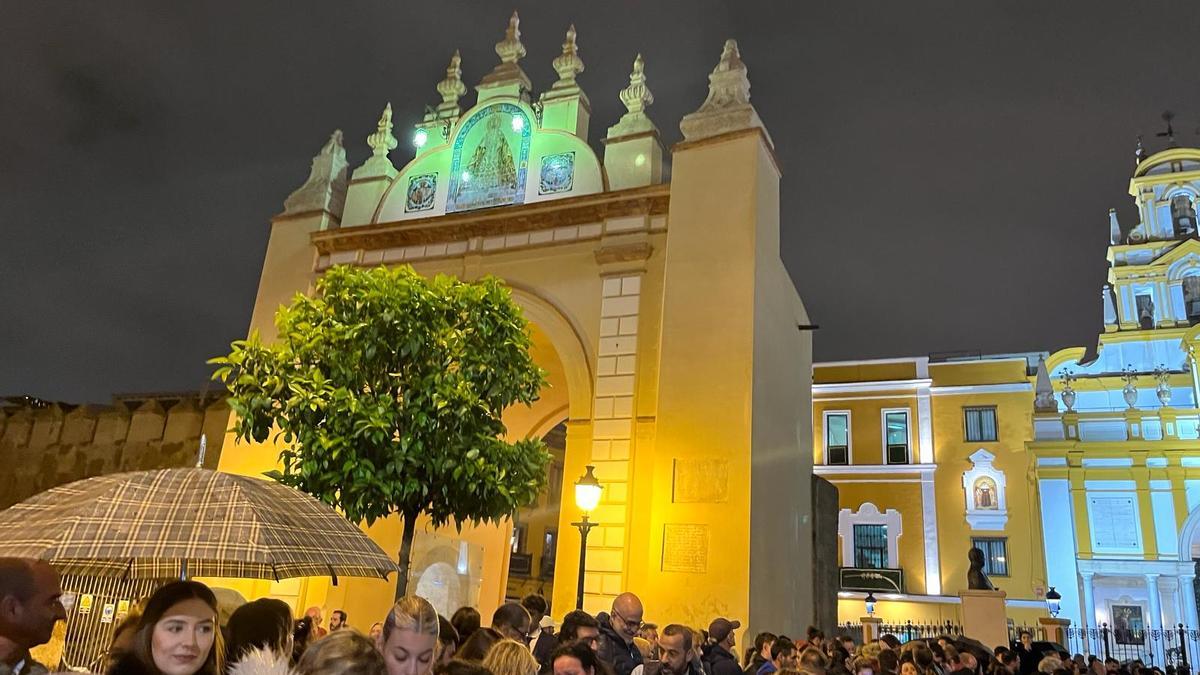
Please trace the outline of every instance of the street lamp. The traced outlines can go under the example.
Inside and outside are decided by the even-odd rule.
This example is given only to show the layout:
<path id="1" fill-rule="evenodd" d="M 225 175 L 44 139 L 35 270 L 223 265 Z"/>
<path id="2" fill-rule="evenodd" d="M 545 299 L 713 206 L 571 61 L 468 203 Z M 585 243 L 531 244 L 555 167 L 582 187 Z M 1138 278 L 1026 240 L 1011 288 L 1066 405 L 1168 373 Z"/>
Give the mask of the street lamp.
<path id="1" fill-rule="evenodd" d="M 596 508 L 599 502 L 602 490 L 600 483 L 593 474 L 594 466 L 586 465 L 586 474 L 575 483 L 575 503 L 582 513 L 580 522 L 571 523 L 579 530 L 581 535 L 576 610 L 583 610 L 585 565 L 586 557 L 586 544 L 588 533 L 596 524 L 589 521 L 588 514 Z"/>
<path id="2" fill-rule="evenodd" d="M 1061 600 L 1062 596 L 1054 589 L 1056 588 L 1052 586 L 1046 594 L 1045 597 L 1049 611 L 1052 617 L 1056 618 L 1060 612 L 1061 606 Z"/>
<path id="3" fill-rule="evenodd" d="M 876 599 L 872 592 L 868 591 L 868 592 L 865 598 L 865 605 L 867 614 L 869 617 L 873 617 L 877 600 Z"/>

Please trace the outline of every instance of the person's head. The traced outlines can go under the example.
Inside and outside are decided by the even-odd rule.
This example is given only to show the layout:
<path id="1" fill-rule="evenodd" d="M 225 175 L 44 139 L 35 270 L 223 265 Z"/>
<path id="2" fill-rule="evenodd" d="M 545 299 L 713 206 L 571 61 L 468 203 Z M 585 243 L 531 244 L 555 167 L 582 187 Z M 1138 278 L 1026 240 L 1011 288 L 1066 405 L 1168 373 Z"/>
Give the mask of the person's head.
<path id="1" fill-rule="evenodd" d="M 952 645 L 946 644 L 943 646 L 944 658 L 945 662 L 950 670 L 957 670 L 961 668 L 961 664 L 958 650 Z"/>
<path id="2" fill-rule="evenodd" d="M 658 639 L 658 644 L 660 659 L 668 671 L 677 675 L 685 673 L 692 654 L 693 636 L 691 629 L 679 624 L 669 624 L 663 628 Z"/>
<path id="3" fill-rule="evenodd" d="M 458 634 L 460 642 L 460 647 L 470 637 L 472 633 L 479 629 L 481 625 L 481 615 L 475 608 L 464 606 L 455 611 L 450 620 Z"/>
<path id="4" fill-rule="evenodd" d="M 853 653 L 856 645 L 853 638 L 848 635 L 841 635 L 838 640 L 841 644 L 843 649 L 848 653 Z"/>
<path id="5" fill-rule="evenodd" d="M 1105 670 L 1110 673 L 1117 673 L 1120 669 L 1120 663 L 1115 658 L 1107 657 L 1104 662 Z"/>
<path id="6" fill-rule="evenodd" d="M 347 615 L 345 611 L 341 610 L 335 610 L 331 613 L 329 630 L 332 631 L 347 627 Z"/>
<path id="7" fill-rule="evenodd" d="M 1022 646 L 1029 650 L 1032 646 L 1032 636 L 1029 630 L 1021 630 L 1019 634 L 1019 640 Z"/>
<path id="8" fill-rule="evenodd" d="M 756 635 L 754 645 L 756 654 L 765 661 L 772 659 L 770 654 L 772 645 L 777 638 L 775 634 L 768 632 L 761 632 Z"/>
<path id="9" fill-rule="evenodd" d="M 489 650 L 481 665 L 494 675 L 534 675 L 538 673 L 539 667 L 527 646 L 521 642 L 508 639 L 497 643 Z"/>
<path id="10" fill-rule="evenodd" d="M 638 597 L 632 593 L 627 592 L 619 595 L 613 600 L 611 615 L 612 627 L 616 632 L 626 643 L 630 643 L 637 634 L 642 625 L 644 610 L 642 603 Z"/>
<path id="11" fill-rule="evenodd" d="M 417 596 L 409 595 L 397 600 L 387 615 L 376 646 L 382 654 L 388 675 L 428 675 L 432 669 L 439 635 L 439 624 L 438 615 L 428 601 Z"/>
<path id="12" fill-rule="evenodd" d="M 879 670 L 885 674 L 893 674 L 897 673 L 899 664 L 897 651 L 893 649 L 882 649 L 878 656 Z"/>
<path id="13" fill-rule="evenodd" d="M 480 664 L 493 646 L 506 637 L 491 627 L 477 629 L 460 647 L 456 653 L 456 658 L 462 660 Z"/>
<path id="14" fill-rule="evenodd" d="M 565 615 L 559 630 L 559 643 L 563 645 L 578 641 L 585 644 L 595 651 L 599 646 L 599 622 L 591 615 L 581 610 L 575 610 Z"/>
<path id="15" fill-rule="evenodd" d="M 292 629 L 293 641 L 292 663 L 297 662 L 309 644 L 315 637 L 314 633 L 315 629 L 312 618 L 305 616 L 295 621 Z"/>
<path id="16" fill-rule="evenodd" d="M 651 644 L 656 644 L 659 636 L 658 631 L 658 625 L 654 623 L 644 623 L 638 633 L 639 636 Z"/>
<path id="17" fill-rule="evenodd" d="M 913 661 L 909 660 L 905 660 L 901 663 L 899 675 L 920 675 L 917 667 Z"/>
<path id="18" fill-rule="evenodd" d="M 305 616 L 310 618 L 314 630 L 321 627 L 323 618 L 321 608 L 317 606 L 312 606 L 305 611 Z"/>
<path id="19" fill-rule="evenodd" d="M 0 637 L 6 638 L 23 649 L 29 649 L 49 641 L 57 622 L 66 619 L 66 613 L 61 603 L 62 592 L 58 573 L 47 562 L 20 558 L 0 558 Z"/>
<path id="20" fill-rule="evenodd" d="M 339 630 L 322 639 L 315 642 L 306 650 L 296 665 L 296 675 L 389 675 L 385 659 L 368 638 L 352 630 Z"/>
<path id="21" fill-rule="evenodd" d="M 915 645 L 911 652 L 914 664 L 921 673 L 925 673 L 933 669 L 935 665 L 934 655 L 932 651 L 925 643 L 922 642 Z"/>
<path id="22" fill-rule="evenodd" d="M 292 651 L 293 623 L 290 607 L 280 599 L 262 598 L 245 604 L 235 609 L 229 620 L 226 633 L 227 643 L 225 651 L 227 663 L 234 663 L 250 651 L 256 649 L 268 650 L 274 654 L 290 657 Z"/>
<path id="23" fill-rule="evenodd" d="M 969 651 L 961 651 L 959 656 L 959 660 L 965 670 L 975 671 L 978 667 L 978 662 L 974 654 Z"/>
<path id="24" fill-rule="evenodd" d="M 889 633 L 881 636 L 880 638 L 881 646 L 887 649 L 896 650 L 900 648 L 901 644 L 899 640 L 895 635 Z"/>
<path id="25" fill-rule="evenodd" d="M 454 658 L 460 643 L 457 632 L 449 620 L 439 614 L 439 621 L 438 652 L 437 659 L 438 663 L 444 663 Z"/>
<path id="26" fill-rule="evenodd" d="M 1009 670 L 1009 672 L 1015 673 L 1019 669 L 1020 659 L 1019 655 L 1015 651 L 1009 650 L 1005 650 L 997 656 L 999 662 L 1001 666 Z"/>
<path id="27" fill-rule="evenodd" d="M 1053 675 L 1054 672 L 1062 668 L 1062 662 L 1057 655 L 1049 655 L 1051 656 L 1046 656 L 1040 660 L 1037 667 L 1037 671 L 1045 675 Z"/>
<path id="28" fill-rule="evenodd" d="M 715 643 L 720 645 L 731 652 L 735 645 L 734 631 L 742 626 L 739 621 L 731 621 L 723 617 L 714 620 L 709 626 L 708 630 L 710 639 Z"/>
<path id="29" fill-rule="evenodd" d="M 520 603 L 508 602 L 497 608 L 493 615 L 491 627 L 505 637 L 523 643 L 527 642 L 531 627 L 531 619 L 530 614 Z"/>
<path id="30" fill-rule="evenodd" d="M 781 637 L 775 640 L 771 648 L 771 660 L 777 669 L 794 668 L 797 662 L 797 649 L 795 644 L 791 640 Z"/>
<path id="31" fill-rule="evenodd" d="M 824 654 L 818 648 L 809 646 L 799 655 L 799 665 L 801 670 L 813 670 L 822 671 L 827 667 L 828 663 Z"/>
<path id="32" fill-rule="evenodd" d="M 524 597 L 521 602 L 521 606 L 525 608 L 529 615 L 530 619 L 530 630 L 537 629 L 548 610 L 548 604 L 543 596 L 531 594 Z"/>
<path id="33" fill-rule="evenodd" d="M 175 581 L 162 586 L 154 592 L 147 602 L 140 617 L 130 653 L 146 671 L 155 675 L 215 675 L 222 670 L 223 657 L 220 633 L 217 623 L 218 608 L 215 596 L 207 586 L 195 581 Z"/>
<path id="34" fill-rule="evenodd" d="M 598 658 L 593 650 L 581 641 L 576 641 L 559 646 L 550 656 L 553 675 L 596 675 L 599 665 Z"/>
<path id="35" fill-rule="evenodd" d="M 133 609 L 114 626 L 112 641 L 109 648 L 105 655 L 104 671 L 107 672 L 112 665 L 129 653 L 133 645 L 141 615 L 141 608 Z"/>
<path id="36" fill-rule="evenodd" d="M 878 665 L 873 659 L 861 656 L 854 660 L 851 671 L 853 675 L 876 675 L 878 671 Z"/>
<path id="37" fill-rule="evenodd" d="M 433 671 L 433 675 L 493 675 L 485 668 L 479 664 L 456 659 L 452 659 L 446 662 L 438 664 Z"/>

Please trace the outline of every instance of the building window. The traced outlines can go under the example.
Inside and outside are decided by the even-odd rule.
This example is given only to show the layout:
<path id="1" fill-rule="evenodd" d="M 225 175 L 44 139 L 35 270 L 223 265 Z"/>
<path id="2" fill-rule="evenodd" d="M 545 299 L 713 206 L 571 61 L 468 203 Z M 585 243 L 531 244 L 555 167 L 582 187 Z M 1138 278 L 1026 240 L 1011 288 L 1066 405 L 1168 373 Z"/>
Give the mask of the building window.
<path id="1" fill-rule="evenodd" d="M 525 551 L 527 528 L 527 524 L 515 524 L 513 530 L 510 543 L 512 553 L 522 553 Z"/>
<path id="2" fill-rule="evenodd" d="M 882 524 L 870 525 L 857 525 L 853 525 L 854 550 L 854 563 L 856 568 L 879 569 L 889 568 L 887 526 Z"/>
<path id="3" fill-rule="evenodd" d="M 557 530 L 553 528 L 547 528 L 544 533 L 543 538 L 543 548 L 540 563 L 541 578 L 551 578 L 554 574 L 556 556 L 557 536 Z"/>
<path id="4" fill-rule="evenodd" d="M 824 416 L 825 442 L 825 463 L 831 465 L 846 465 L 850 463 L 850 433 L 849 424 L 850 416 L 848 412 L 840 412 L 836 413 L 826 412 Z"/>
<path id="5" fill-rule="evenodd" d="M 1139 328 L 1148 330 L 1154 328 L 1155 314 L 1155 305 L 1151 294 L 1147 293 L 1140 293 L 1135 295 L 1135 301 Z"/>
<path id="6" fill-rule="evenodd" d="M 1181 238 L 1194 236 L 1197 232 L 1197 215 L 1191 198 L 1187 195 L 1175 195 L 1171 201 L 1171 217 L 1175 236 Z"/>
<path id="7" fill-rule="evenodd" d="M 1185 312 L 1190 325 L 1194 325 L 1200 322 L 1200 276 L 1194 275 L 1189 275 L 1182 278 L 1182 290 L 1184 298 Z"/>
<path id="8" fill-rule="evenodd" d="M 887 464 L 909 464 L 909 418 L 908 411 L 884 411 L 885 451 Z"/>
<path id="9" fill-rule="evenodd" d="M 1006 538 L 972 538 L 973 547 L 978 548 L 984 553 L 984 571 L 988 576 L 1003 577 L 1009 576 L 1006 549 Z"/>
<path id="10" fill-rule="evenodd" d="M 964 407 L 965 440 L 971 442 L 997 442 L 996 407 Z"/>

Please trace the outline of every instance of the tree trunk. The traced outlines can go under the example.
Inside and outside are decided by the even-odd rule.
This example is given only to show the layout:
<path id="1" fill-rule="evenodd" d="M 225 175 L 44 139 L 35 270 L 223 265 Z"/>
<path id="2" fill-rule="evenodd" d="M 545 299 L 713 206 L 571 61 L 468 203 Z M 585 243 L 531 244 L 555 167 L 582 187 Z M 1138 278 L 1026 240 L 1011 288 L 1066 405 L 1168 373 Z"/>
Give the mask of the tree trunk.
<path id="1" fill-rule="evenodd" d="M 412 545 L 415 534 L 415 522 L 418 515 L 405 513 L 403 517 L 403 531 L 401 547 L 398 560 L 399 570 L 396 589 L 395 598 L 399 599 L 407 594 L 411 562 Z"/>

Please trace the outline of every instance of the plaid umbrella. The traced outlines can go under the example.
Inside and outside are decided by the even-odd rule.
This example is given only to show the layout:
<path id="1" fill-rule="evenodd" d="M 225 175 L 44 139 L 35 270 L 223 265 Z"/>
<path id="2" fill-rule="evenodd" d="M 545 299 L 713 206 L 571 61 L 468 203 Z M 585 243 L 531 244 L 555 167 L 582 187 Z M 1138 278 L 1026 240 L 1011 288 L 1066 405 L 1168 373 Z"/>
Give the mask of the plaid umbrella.
<path id="1" fill-rule="evenodd" d="M 306 494 L 274 481 L 193 468 L 175 468 L 98 476 L 54 488 L 0 512 L 0 555 L 50 560 L 62 573 L 131 578 L 168 578 L 180 575 L 276 579 L 304 576 L 353 576 L 385 578 L 398 567 L 372 540 L 333 509 Z"/>

